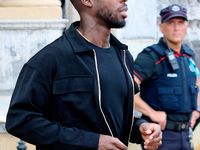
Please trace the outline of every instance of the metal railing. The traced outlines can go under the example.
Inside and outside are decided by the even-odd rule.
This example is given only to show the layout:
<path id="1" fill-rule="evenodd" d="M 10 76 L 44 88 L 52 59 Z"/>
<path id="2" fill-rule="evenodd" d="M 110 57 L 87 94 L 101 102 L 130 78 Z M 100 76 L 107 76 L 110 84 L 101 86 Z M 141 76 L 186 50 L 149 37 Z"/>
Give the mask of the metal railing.
<path id="1" fill-rule="evenodd" d="M 21 141 L 17 143 L 20 145 L 17 146 L 17 150 L 26 150 L 27 148 L 27 146 L 26 146 L 24 141 L 20 140 Z"/>

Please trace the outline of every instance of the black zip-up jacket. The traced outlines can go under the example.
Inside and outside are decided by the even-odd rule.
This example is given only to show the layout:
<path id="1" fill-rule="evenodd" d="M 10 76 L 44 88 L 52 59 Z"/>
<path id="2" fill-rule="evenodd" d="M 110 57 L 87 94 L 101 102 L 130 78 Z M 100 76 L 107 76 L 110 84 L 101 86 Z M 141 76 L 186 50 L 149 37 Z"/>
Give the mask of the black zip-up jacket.
<path id="1" fill-rule="evenodd" d="M 79 150 L 98 149 L 99 135 L 102 134 L 112 135 L 112 128 L 109 132 L 109 126 L 104 118 L 104 114 L 101 107 L 101 94 L 97 60 L 95 51 L 90 48 L 87 43 L 79 34 L 74 27 L 79 26 L 79 22 L 75 22 L 71 26 L 65 33 L 65 34 L 41 50 L 24 65 L 19 76 L 16 86 L 14 90 L 10 106 L 7 116 L 6 128 L 8 132 L 22 139 L 23 140 L 36 145 L 37 150 Z M 124 118 L 124 129 L 120 140 L 127 145 L 129 141 L 139 143 L 143 140 L 139 132 L 139 125 L 145 121 L 140 119 L 133 122 L 133 114 L 134 104 L 133 100 L 134 90 L 134 85 L 132 76 L 133 68 L 133 59 L 127 48 L 127 46 L 122 44 L 111 34 L 111 44 L 116 47 L 118 53 L 121 61 L 126 71 L 125 73 L 128 81 L 128 102 L 125 107 Z M 105 133 L 99 133 L 98 127 L 105 128 Z"/>

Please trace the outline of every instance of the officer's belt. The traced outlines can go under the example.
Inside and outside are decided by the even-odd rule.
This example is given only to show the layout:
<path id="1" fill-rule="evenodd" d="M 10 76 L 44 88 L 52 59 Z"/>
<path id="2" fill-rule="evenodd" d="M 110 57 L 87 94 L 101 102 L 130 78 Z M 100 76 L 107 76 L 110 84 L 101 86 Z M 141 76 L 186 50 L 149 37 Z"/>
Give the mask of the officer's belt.
<path id="1" fill-rule="evenodd" d="M 167 121 L 167 123 L 165 129 L 170 130 L 177 131 L 181 131 L 188 130 L 189 126 L 190 126 L 190 122 L 179 122 Z"/>
<path id="2" fill-rule="evenodd" d="M 170 130 L 177 131 L 181 131 L 188 130 L 190 125 L 190 122 L 178 122 L 168 121 L 168 119 L 166 125 L 165 129 Z M 145 121 L 156 123 L 152 121 L 148 116 L 142 115 L 142 117 L 140 118 L 147 120 Z"/>

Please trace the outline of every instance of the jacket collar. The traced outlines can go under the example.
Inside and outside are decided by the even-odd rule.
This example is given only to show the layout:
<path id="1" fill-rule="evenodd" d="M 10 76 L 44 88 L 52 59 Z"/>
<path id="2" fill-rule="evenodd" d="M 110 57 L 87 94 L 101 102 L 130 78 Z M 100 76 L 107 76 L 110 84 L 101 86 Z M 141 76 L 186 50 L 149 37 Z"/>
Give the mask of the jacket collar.
<path id="1" fill-rule="evenodd" d="M 72 47 L 75 53 L 84 52 L 92 50 L 92 49 L 85 39 L 76 31 L 76 29 L 79 25 L 80 21 L 79 21 L 72 23 L 68 30 L 66 30 L 65 35 L 71 44 Z M 124 49 L 128 49 L 128 46 L 124 44 L 123 44 L 116 38 L 111 34 L 110 36 L 110 40 L 111 44 L 115 45 L 117 48 L 118 49 L 122 50 Z"/>

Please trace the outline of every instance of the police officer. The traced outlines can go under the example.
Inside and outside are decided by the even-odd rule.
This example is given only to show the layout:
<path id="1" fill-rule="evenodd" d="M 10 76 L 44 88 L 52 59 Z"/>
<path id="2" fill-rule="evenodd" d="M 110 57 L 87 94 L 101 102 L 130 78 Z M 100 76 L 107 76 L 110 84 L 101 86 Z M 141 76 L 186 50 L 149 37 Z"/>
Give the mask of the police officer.
<path id="1" fill-rule="evenodd" d="M 175 4 L 174 4 L 161 10 L 160 14 L 161 20 L 159 27 L 164 36 L 160 38 L 159 42 L 144 49 L 138 56 L 135 61 L 134 72 L 136 82 L 140 85 L 141 92 L 135 96 L 136 109 L 143 113 L 142 117 L 149 121 L 158 123 L 161 127 L 163 131 L 163 144 L 157 149 L 162 150 L 193 150 L 192 137 L 190 127 L 194 126 L 196 120 L 199 116 L 199 112 L 195 111 L 197 108 L 197 99 L 199 93 L 199 80 L 198 78 L 199 72 L 195 64 L 195 53 L 185 45 L 181 44 L 186 34 L 189 25 L 187 21 L 187 9 Z M 193 117 L 193 121 L 190 125 L 190 120 L 193 113 L 197 117 Z"/>

